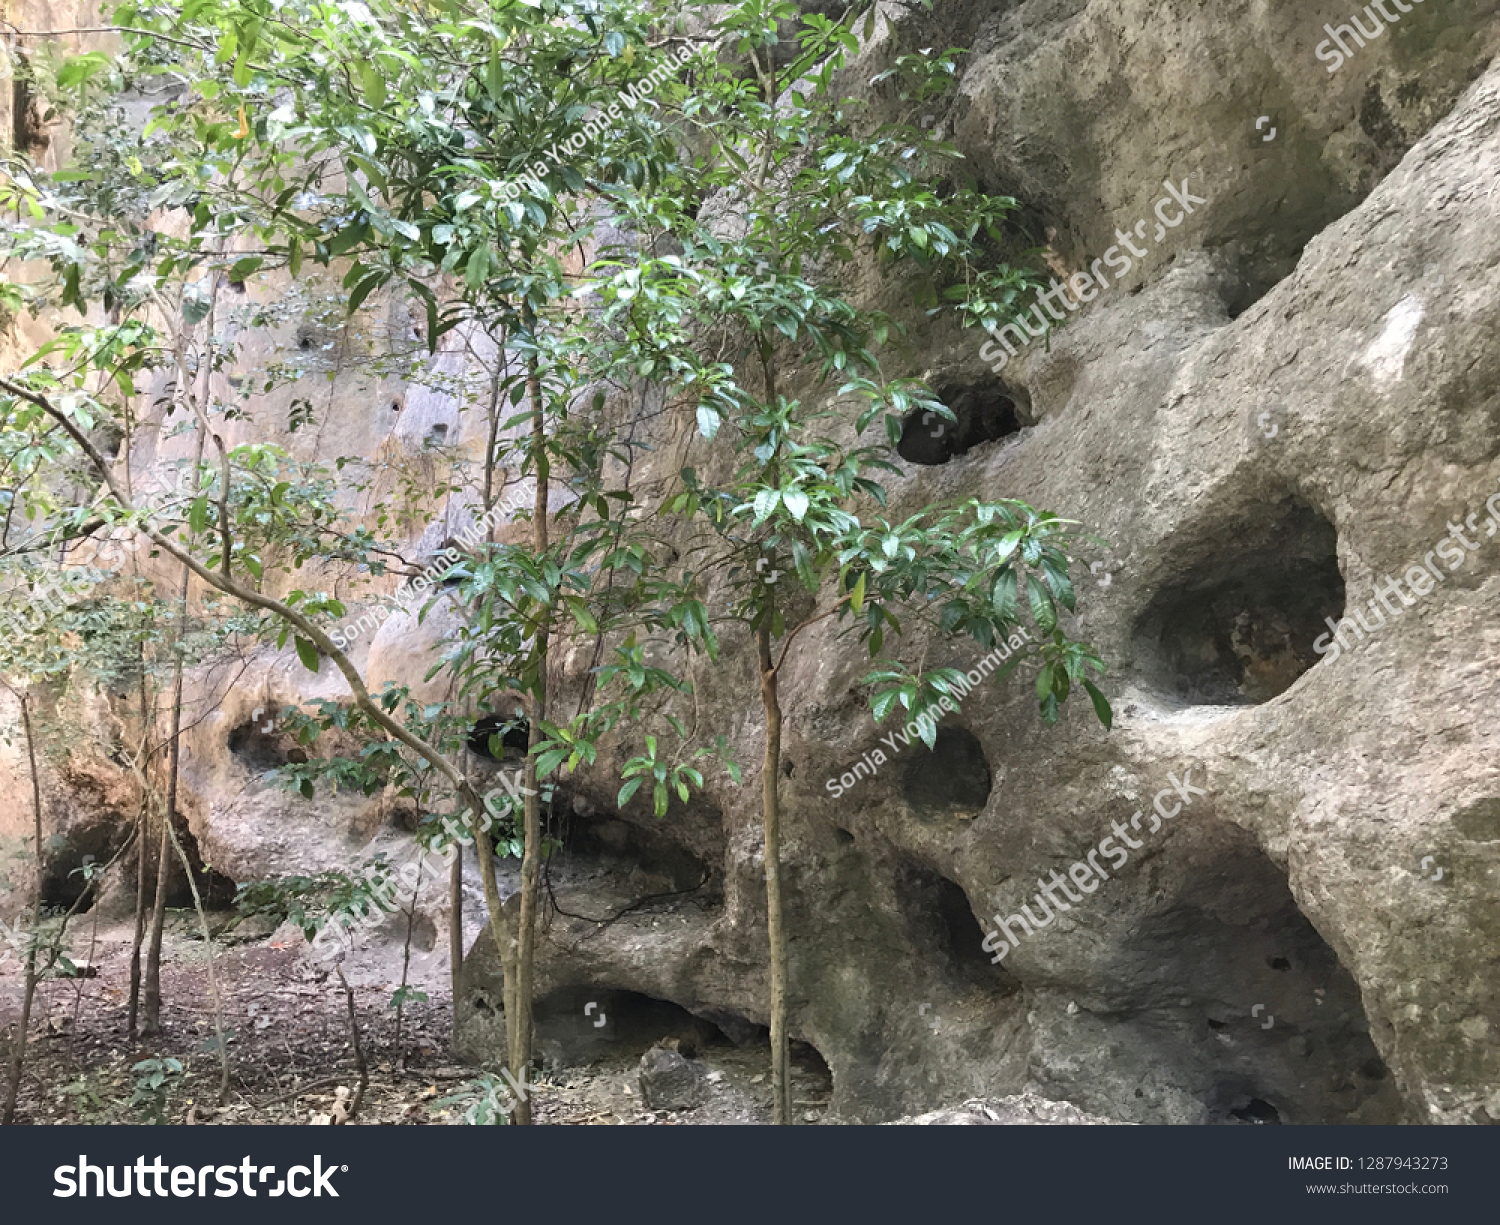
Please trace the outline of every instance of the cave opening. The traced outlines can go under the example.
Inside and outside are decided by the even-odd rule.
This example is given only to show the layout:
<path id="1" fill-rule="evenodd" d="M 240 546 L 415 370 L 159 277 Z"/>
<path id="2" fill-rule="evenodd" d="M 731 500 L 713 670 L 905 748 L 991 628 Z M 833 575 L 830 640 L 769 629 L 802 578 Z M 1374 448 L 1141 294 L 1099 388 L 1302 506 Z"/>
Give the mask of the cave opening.
<path id="1" fill-rule="evenodd" d="M 1098 1010 L 1121 1019 L 1133 1038 L 1092 1068 L 1088 1060 L 1071 1072 L 1082 1082 L 1119 1071 L 1120 1050 L 1130 1049 L 1126 1080 L 1146 1070 L 1182 1098 L 1198 1102 L 1200 1116 L 1170 1120 L 1214 1124 L 1384 1124 L 1402 1122 L 1402 1103 L 1371 1036 L 1359 986 L 1328 943 L 1299 908 L 1283 872 L 1245 830 L 1211 816 L 1191 826 L 1173 824 L 1161 861 L 1176 886 L 1111 942 L 1108 957 L 1114 981 L 1097 1004 Z M 1135 1121 L 1166 1121 L 1146 1106 Z"/>
<path id="2" fill-rule="evenodd" d="M 487 760 L 500 761 L 506 760 L 509 754 L 518 753 L 525 754 L 529 747 L 529 721 L 520 715 L 510 718 L 496 714 L 488 714 L 476 721 L 467 738 L 467 745 L 470 751 Z"/>
<path id="3" fill-rule="evenodd" d="M 1287 690 L 1327 652 L 1328 625 L 1342 618 L 1346 591 L 1338 565 L 1335 531 L 1326 519 L 1305 504 L 1294 502 L 1262 522 L 1222 525 L 1212 541 L 1202 541 L 1151 601 L 1137 622 L 1134 639 L 1141 676 L 1156 692 L 1184 705 L 1253 705 L 1269 701 Z"/>
<path id="4" fill-rule="evenodd" d="M 907 860 L 898 870 L 896 885 L 913 943 L 925 965 L 940 967 L 952 982 L 998 994 L 1011 994 L 1022 989 L 1019 980 L 1002 965 L 992 964 L 991 953 L 984 951 L 985 928 L 971 906 L 967 894 L 959 884 L 923 864 Z"/>
<path id="5" fill-rule="evenodd" d="M 253 773 L 262 774 L 289 764 L 304 764 L 309 760 L 306 750 L 296 742 L 295 738 L 278 730 L 273 716 L 269 716 L 258 707 L 250 720 L 239 725 L 230 732 L 227 745 L 232 757 Z"/>
<path id="6" fill-rule="evenodd" d="M 944 386 L 936 389 L 937 398 L 953 412 L 955 420 L 950 421 L 929 409 L 913 409 L 904 419 L 897 449 L 899 456 L 911 463 L 924 466 L 942 465 L 978 447 L 1019 433 L 1023 426 L 1015 396 L 996 379 L 978 383 Z"/>
<path id="7" fill-rule="evenodd" d="M 533 1005 L 538 1049 L 544 1062 L 559 1066 L 589 1064 L 617 1058 L 637 1059 L 652 1045 L 667 1043 L 687 1058 L 697 1058 L 715 1048 L 737 1046 L 768 1038 L 768 1030 L 734 1014 L 718 1013 L 718 1021 L 710 1020 L 672 1002 L 628 989 L 573 984 L 553 990 Z"/>
<path id="8" fill-rule="evenodd" d="M 970 731 L 960 727 L 942 727 L 937 730 L 934 746 L 930 749 L 919 742 L 903 766 L 899 780 L 899 791 L 918 818 L 932 819 L 955 814 L 975 815 L 985 807 L 991 792 L 993 776 L 981 743 Z"/>

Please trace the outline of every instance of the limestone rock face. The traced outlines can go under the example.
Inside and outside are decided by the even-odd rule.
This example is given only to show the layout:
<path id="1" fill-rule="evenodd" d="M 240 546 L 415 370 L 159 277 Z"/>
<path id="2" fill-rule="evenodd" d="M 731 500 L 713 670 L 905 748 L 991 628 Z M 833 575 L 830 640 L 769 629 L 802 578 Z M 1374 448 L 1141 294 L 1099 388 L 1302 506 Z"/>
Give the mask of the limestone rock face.
<path id="1" fill-rule="evenodd" d="M 1110 4 L 1008 9 L 965 73 L 955 137 L 971 158 L 1056 201 L 1061 263 L 1077 270 L 1152 207 L 1164 180 L 1213 164 L 1191 218 L 1165 236 L 1134 284 L 1111 287 L 1062 330 L 991 371 L 974 334 L 921 328 L 921 373 L 977 421 L 1017 417 L 1009 436 L 923 451 L 893 486 L 893 515 L 964 494 L 1019 497 L 1085 523 L 1107 543 L 1085 557 L 1078 627 L 1111 661 L 1112 733 L 1073 711 L 1051 732 L 1038 723 L 1027 684 L 983 684 L 945 724 L 935 751 L 896 748 L 873 775 L 844 776 L 883 743 L 857 685 L 867 664 L 828 627 L 805 634 L 783 676 L 793 1032 L 827 1059 L 844 1117 L 890 1118 L 960 1092 L 1035 1092 L 1117 1120 L 1186 1122 L 1494 1121 L 1492 1087 L 1500 1078 L 1500 976 L 1496 972 L 1500 830 L 1493 768 L 1500 549 L 1489 507 L 1500 507 L 1500 363 L 1492 344 L 1500 298 L 1500 70 L 1467 82 L 1486 54 L 1471 34 L 1488 8 L 1462 5 L 1424 37 L 1402 30 L 1322 83 L 1315 61 L 1295 74 L 1306 110 L 1278 109 L 1276 141 L 1251 149 L 1249 135 L 1278 74 L 1229 48 L 1255 30 L 1222 28 L 1223 11 L 1198 9 L 1168 36 Z M 593 984 L 675 1002 L 699 1015 L 765 1021 L 764 910 L 756 795 L 723 787 L 724 874 L 691 903 L 599 927 L 558 915 L 546 940 L 543 996 Z M 1384 163 L 1343 109 L 1417 71 L 1445 117 L 1413 115 Z M 742 761 L 759 760 L 753 662 L 744 649 L 704 696 Z M 1130 98 L 1152 40 L 1175 106 Z M 1213 84 L 1193 41 L 1217 45 L 1222 101 L 1207 109 L 1178 92 Z M 975 668 L 973 644 L 932 642 L 928 664 Z M 1113 835 L 1108 880 L 1069 874 Z M 1119 111 L 1066 109 L 1090 87 L 1119 97 Z M 1274 257 L 1254 276 L 1231 235 Z M 468 969 L 474 985 L 494 981 L 484 945 Z"/>
<path id="2" fill-rule="evenodd" d="M 1027 675 L 980 683 L 926 751 L 873 726 L 861 682 L 869 661 L 827 621 L 800 636 L 783 673 L 785 776 L 781 779 L 792 1035 L 829 1065 L 837 1117 L 884 1122 L 960 1101 L 976 1121 L 1281 1122 L 1500 1122 L 1500 726 L 1492 716 L 1500 690 L 1500 351 L 1500 68 L 1484 68 L 1500 34 L 1494 0 L 1422 4 L 1329 74 L 1316 52 L 1352 4 L 1161 5 L 1145 0 L 939 1 L 935 15 L 902 15 L 849 78 L 857 90 L 895 46 L 970 45 L 955 104 L 931 116 L 989 190 L 1014 194 L 1060 276 L 1092 269 L 1128 237 L 1144 248 L 1044 344 L 1006 353 L 983 335 L 934 321 L 867 269 L 855 290 L 910 325 L 910 367 L 960 410 L 961 439 L 903 439 L 890 513 L 969 496 L 1020 498 L 1086 525 L 1076 628 L 1107 658 L 1116 725 L 1107 733 L 1073 702 L 1057 729 L 1040 725 Z M 764 746 L 753 648 L 726 638 L 724 659 L 676 714 L 729 740 L 747 785 L 712 775 L 707 792 L 656 820 L 639 799 L 617 810 L 618 768 L 637 746 L 608 740 L 594 769 L 559 788 L 537 979 L 538 1050 L 550 1060 L 589 1059 L 692 1018 L 736 1043 L 762 1040 L 768 993 L 757 766 Z M 260 777 L 291 750 L 267 716 L 284 703 L 348 698 L 341 676 L 303 671 L 289 650 L 194 679 L 181 802 L 205 859 L 236 880 L 343 865 L 407 841 L 400 805 L 388 797 L 298 800 Z M 373 479 L 348 497 L 367 522 L 388 509 L 407 525 L 410 556 L 427 557 L 471 518 L 472 496 L 453 496 L 437 517 L 406 514 L 401 491 L 451 476 L 433 440 L 473 459 L 484 438 L 454 398 L 350 367 L 333 381 L 324 429 L 291 431 L 289 396 L 255 401 L 241 436 L 278 438 L 302 458 L 370 457 Z M 443 696 L 424 680 L 459 612 L 441 603 L 425 617 L 372 618 L 352 651 L 375 689 L 392 680 L 427 701 Z M 478 1059 L 504 1050 L 498 961 L 471 880 L 458 1047 Z M 120 808 L 126 795 L 101 713 L 96 745 L 50 776 L 49 831 Z M 637 487 L 655 490 L 684 462 L 708 471 L 722 457 L 655 402 Z M 346 331 L 266 334 L 253 343 L 321 355 L 412 327 L 399 307 L 370 307 Z M 25 836 L 25 762 L 4 749 L 0 836 Z M 930 665 L 977 669 L 981 652 L 968 641 L 909 641 Z M 396 580 L 327 574 L 354 619 Z M 590 649 L 566 648 L 559 702 L 571 709 L 595 663 Z M 145 436 L 143 468 L 183 458 L 191 443 Z M 425 929 L 443 930 L 442 888 L 423 900 Z"/>

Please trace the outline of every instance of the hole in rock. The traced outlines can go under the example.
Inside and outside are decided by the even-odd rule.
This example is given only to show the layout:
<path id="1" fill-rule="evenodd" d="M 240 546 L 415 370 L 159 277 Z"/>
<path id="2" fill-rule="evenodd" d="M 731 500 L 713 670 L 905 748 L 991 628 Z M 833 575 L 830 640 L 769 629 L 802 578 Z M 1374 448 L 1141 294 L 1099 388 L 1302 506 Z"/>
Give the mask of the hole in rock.
<path id="1" fill-rule="evenodd" d="M 624 819 L 612 810 L 595 811 L 588 805 L 576 805 L 574 798 L 560 788 L 547 808 L 547 835 L 557 843 L 558 851 L 545 862 L 548 888 L 555 884 L 561 909 L 597 916 L 618 911 L 622 906 L 639 907 L 658 896 L 667 908 L 679 903 L 714 904 L 716 887 L 704 853 L 722 855 L 722 814 L 706 806 L 697 812 L 680 811 L 680 821 L 667 825 L 642 825 Z M 697 818 L 715 834 L 709 847 L 687 845 L 693 834 L 682 826 Z"/>
<path id="2" fill-rule="evenodd" d="M 68 910 L 82 897 L 87 886 L 85 867 L 91 864 L 97 872 L 110 860 L 129 831 L 127 824 L 112 813 L 74 826 L 66 832 L 53 835 L 44 845 L 42 856 L 42 903 L 44 907 Z M 96 880 L 96 888 L 102 881 Z"/>
<path id="3" fill-rule="evenodd" d="M 1259 1098 L 1250 1098 L 1246 1103 L 1230 1109 L 1230 1115 L 1244 1123 L 1265 1125 L 1270 1124 L 1280 1125 L 1282 1120 L 1279 1112 L 1267 1102 Z"/>
<path id="4" fill-rule="evenodd" d="M 435 445 L 440 445 L 444 443 L 446 439 L 448 431 L 448 425 L 440 423 L 430 427 L 427 439 L 430 444 Z"/>
<path id="5" fill-rule="evenodd" d="M 468 748 L 478 755 L 489 760 L 505 760 L 507 752 L 525 753 L 529 746 L 529 721 L 519 716 L 509 719 L 492 713 L 481 718 L 476 722 L 467 739 Z"/>
<path id="6" fill-rule="evenodd" d="M 630 990 L 572 985 L 555 990 L 535 1003 L 534 1012 L 538 1050 L 545 1062 L 555 1065 L 583 1064 L 616 1059 L 638 1059 L 651 1045 L 672 1042 L 685 1058 L 700 1058 L 714 1048 L 735 1045 L 720 1024 L 695 1015 L 677 1004 Z M 727 1022 L 743 1042 L 755 1040 L 769 1032 L 741 1018 Z"/>
<path id="7" fill-rule="evenodd" d="M 237 887 L 236 881 L 210 867 L 205 866 L 199 846 L 186 821 L 179 817 L 173 825 L 191 868 L 205 910 L 228 910 L 233 908 Z M 167 898 L 168 905 L 175 909 L 193 909 L 195 904 L 192 890 L 183 874 L 181 862 L 173 851 L 171 856 Z M 153 881 L 148 898 L 154 894 L 155 861 L 149 865 L 149 875 Z M 192 929 L 195 933 L 197 928 L 195 923 Z"/>
<path id="8" fill-rule="evenodd" d="M 936 389 L 938 398 L 954 413 L 956 420 L 949 421 L 930 410 L 914 409 L 905 419 L 896 451 L 908 462 L 926 466 L 940 465 L 977 447 L 1018 433 L 1022 427 L 1015 400 L 997 380 L 977 384 L 955 385 Z"/>
<path id="9" fill-rule="evenodd" d="M 1403 1119 L 1401 1100 L 1387 1078 L 1370 1074 L 1385 1069 L 1369 1033 L 1359 988 L 1330 946 L 1298 908 L 1283 873 L 1244 830 L 1208 816 L 1192 827 L 1174 824 L 1160 861 L 1163 881 L 1177 882 L 1156 913 L 1142 917 L 1109 953 L 1119 980 L 1112 1010 L 1150 1015 L 1150 1034 L 1137 1030 L 1138 1055 L 1157 1081 L 1203 1103 L 1204 1122 L 1271 1121 L 1254 1102 L 1271 1103 L 1279 1120 L 1288 1124 L 1395 1123 Z M 1176 1010 L 1183 1001 L 1193 1006 L 1186 1014 Z"/>
<path id="10" fill-rule="evenodd" d="M 259 719 L 254 719 L 233 729 L 228 738 L 228 747 L 232 756 L 252 772 L 258 774 L 289 764 L 304 764 L 309 760 L 306 750 L 291 736 L 276 731 L 268 716 L 262 714 Z"/>
<path id="11" fill-rule="evenodd" d="M 992 786 L 992 774 L 980 742 L 971 732 L 959 727 L 938 728 L 934 747 L 930 750 L 920 742 L 902 767 L 899 786 L 902 796 L 919 817 L 929 818 L 960 813 L 978 813 L 987 802 Z"/>
<path id="12" fill-rule="evenodd" d="M 1157 594 L 1139 620 L 1135 632 L 1139 666 L 1146 680 L 1160 692 L 1188 704 L 1247 705 L 1268 701 L 1286 690 L 1321 658 L 1313 644 L 1326 641 L 1329 618 L 1336 624 L 1344 611 L 1344 584 L 1338 568 L 1334 529 L 1319 513 L 1295 502 L 1281 513 L 1255 523 L 1224 525 L 1214 541 L 1204 543 Z"/>
<path id="13" fill-rule="evenodd" d="M 992 953 L 984 951 L 985 926 L 976 916 L 962 887 L 926 866 L 907 861 L 897 872 L 896 888 L 911 931 L 912 945 L 926 965 L 946 968 L 959 981 L 991 991 L 1012 992 L 1020 989 L 1020 982 L 1000 964 L 992 964 Z"/>

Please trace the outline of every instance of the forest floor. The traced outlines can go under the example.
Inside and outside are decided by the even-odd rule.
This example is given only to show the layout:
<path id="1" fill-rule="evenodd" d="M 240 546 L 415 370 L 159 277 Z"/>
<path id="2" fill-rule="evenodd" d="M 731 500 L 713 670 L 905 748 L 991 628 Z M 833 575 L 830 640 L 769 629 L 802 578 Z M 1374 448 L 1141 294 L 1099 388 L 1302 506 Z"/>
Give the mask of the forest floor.
<path id="1" fill-rule="evenodd" d="M 346 996 L 338 977 L 314 968 L 300 953 L 301 939 L 214 940 L 213 965 L 222 998 L 230 1070 L 228 1099 L 219 1104 L 220 1060 L 208 959 L 192 915 L 172 913 L 162 959 L 162 1032 L 153 1038 L 128 1039 L 130 927 L 125 925 L 87 933 L 88 977 L 46 980 L 37 991 L 17 1123 L 307 1124 L 331 1113 L 340 1085 L 352 1092 L 358 1081 Z M 356 1124 L 458 1124 L 483 1093 L 481 1068 L 456 1062 L 450 1053 L 451 997 L 439 984 L 420 984 L 430 999 L 407 1002 L 398 1040 L 391 984 L 353 986 L 369 1083 Z M 532 1074 L 535 1122 L 542 1124 L 762 1124 L 770 1122 L 769 1048 L 763 1041 L 741 1047 L 715 1044 L 697 1052 L 708 1078 L 706 1103 L 681 1113 L 651 1111 L 643 1103 L 636 1073 L 643 1048 L 622 1051 L 590 1066 L 552 1068 Z M 826 1073 L 794 1058 L 793 1093 L 798 1123 L 821 1122 L 832 1090 Z M 0 966 L 0 1033 L 10 1033 L 18 1019 L 22 984 L 15 958 Z M 152 1059 L 180 1061 L 158 1092 L 138 1088 L 149 1071 L 135 1066 Z"/>

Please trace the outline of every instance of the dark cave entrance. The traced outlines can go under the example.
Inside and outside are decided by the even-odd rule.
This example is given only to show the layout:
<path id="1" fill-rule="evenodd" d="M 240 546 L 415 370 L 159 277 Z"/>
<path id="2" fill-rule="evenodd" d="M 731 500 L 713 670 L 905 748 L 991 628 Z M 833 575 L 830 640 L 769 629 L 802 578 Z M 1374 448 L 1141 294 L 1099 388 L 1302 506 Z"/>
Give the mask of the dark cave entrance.
<path id="1" fill-rule="evenodd" d="M 1284 692 L 1322 657 L 1313 646 L 1327 631 L 1327 618 L 1337 622 L 1343 614 L 1345 591 L 1338 565 L 1334 528 L 1319 514 L 1303 504 L 1293 503 L 1266 523 L 1223 527 L 1216 540 L 1157 593 L 1137 623 L 1134 638 L 1142 678 L 1158 692 L 1182 704 L 1251 705 L 1266 702 Z"/>
<path id="2" fill-rule="evenodd" d="M 470 751 L 487 760 L 498 761 L 507 760 L 511 754 L 525 754 L 529 747 L 529 721 L 520 715 L 509 718 L 496 714 L 489 714 L 478 719 L 468 735 L 467 744 Z"/>
<path id="3" fill-rule="evenodd" d="M 990 952 L 984 951 L 985 929 L 973 911 L 963 887 L 923 864 L 907 861 L 897 872 L 896 886 L 914 945 L 924 964 L 941 967 L 946 977 L 958 984 L 998 994 L 1012 994 L 1022 989 L 1019 980 L 1001 965 L 992 964 Z"/>
<path id="4" fill-rule="evenodd" d="M 937 398 L 955 414 L 955 421 L 949 421 L 931 410 L 915 409 L 905 417 L 897 448 L 898 454 L 909 463 L 925 466 L 942 465 L 981 446 L 1019 433 L 1023 426 L 1014 396 L 997 379 L 979 383 L 943 386 L 937 389 Z"/>
<path id="5" fill-rule="evenodd" d="M 991 793 L 993 776 L 981 743 L 970 731 L 960 727 L 939 727 L 932 750 L 919 741 L 902 766 L 899 781 L 899 791 L 918 818 L 931 819 L 958 813 L 974 814 L 983 809 Z"/>
<path id="6" fill-rule="evenodd" d="M 1196 825 L 1175 827 L 1166 854 L 1189 859 L 1183 887 L 1163 906 L 1136 921 L 1113 948 L 1114 988 L 1098 1011 L 1120 1019 L 1131 1040 L 1112 1043 L 1154 1080 L 1203 1104 L 1200 1122 L 1238 1125 L 1364 1123 L 1397 1123 L 1404 1117 L 1401 1100 L 1371 1037 L 1358 985 L 1298 906 L 1281 869 L 1237 826 L 1211 818 Z M 1111 1105 L 1099 1100 L 1100 1113 L 1111 1113 Z M 1137 1118 L 1153 1122 L 1149 1107 Z M 1080 1084 L 1091 1076 L 1080 1067 Z"/>
<path id="7" fill-rule="evenodd" d="M 614 1059 L 638 1059 L 650 1046 L 669 1040 L 684 1057 L 696 1058 L 715 1047 L 740 1046 L 768 1038 L 768 1030 L 732 1013 L 718 1012 L 714 1021 L 669 1001 L 626 989 L 572 986 L 555 989 L 534 1005 L 538 1049 L 545 1062 L 557 1065 L 579 1065 Z"/>
<path id="8" fill-rule="evenodd" d="M 257 707 L 252 718 L 230 731 L 227 746 L 233 758 L 254 774 L 262 774 L 289 764 L 305 764 L 309 759 L 306 750 L 290 735 L 278 730 L 274 712 Z"/>

